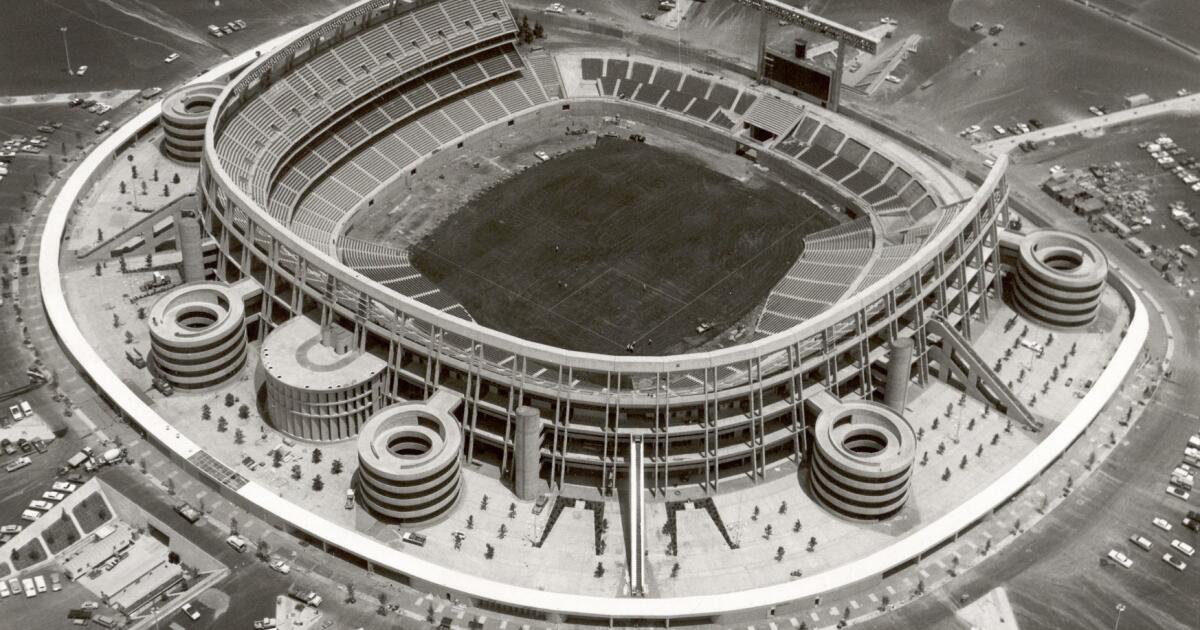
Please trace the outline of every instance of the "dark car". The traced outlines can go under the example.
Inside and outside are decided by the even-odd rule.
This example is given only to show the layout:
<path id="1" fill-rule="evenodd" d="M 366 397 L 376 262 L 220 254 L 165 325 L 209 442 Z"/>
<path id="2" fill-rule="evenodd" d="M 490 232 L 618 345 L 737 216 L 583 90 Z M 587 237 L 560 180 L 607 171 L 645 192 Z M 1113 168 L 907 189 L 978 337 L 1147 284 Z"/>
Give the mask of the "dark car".
<path id="1" fill-rule="evenodd" d="M 34 449 L 33 445 L 25 438 L 20 438 L 17 443 L 20 449 L 24 453 L 31 453 Z"/>

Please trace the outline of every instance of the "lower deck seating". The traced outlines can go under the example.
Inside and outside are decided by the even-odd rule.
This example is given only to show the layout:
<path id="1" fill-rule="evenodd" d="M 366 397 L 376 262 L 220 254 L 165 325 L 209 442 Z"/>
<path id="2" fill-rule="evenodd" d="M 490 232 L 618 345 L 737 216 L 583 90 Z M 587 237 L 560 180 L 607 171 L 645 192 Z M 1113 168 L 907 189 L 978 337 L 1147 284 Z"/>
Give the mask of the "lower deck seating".
<path id="1" fill-rule="evenodd" d="M 346 237 L 339 240 L 337 250 L 338 257 L 344 263 L 365 276 L 398 292 L 416 298 L 425 304 L 469 321 L 474 321 L 464 307 L 426 278 L 410 263 L 408 253 L 371 242 Z"/>
<path id="2" fill-rule="evenodd" d="M 587 57 L 581 59 L 581 77 L 587 81 L 596 81 L 601 95 L 623 99 L 628 99 L 665 109 L 729 129 L 735 126 L 729 115 L 734 112 L 740 115 L 755 101 L 754 96 L 737 88 L 662 66 L 619 59 Z M 735 103 L 742 111 L 735 110 Z"/>

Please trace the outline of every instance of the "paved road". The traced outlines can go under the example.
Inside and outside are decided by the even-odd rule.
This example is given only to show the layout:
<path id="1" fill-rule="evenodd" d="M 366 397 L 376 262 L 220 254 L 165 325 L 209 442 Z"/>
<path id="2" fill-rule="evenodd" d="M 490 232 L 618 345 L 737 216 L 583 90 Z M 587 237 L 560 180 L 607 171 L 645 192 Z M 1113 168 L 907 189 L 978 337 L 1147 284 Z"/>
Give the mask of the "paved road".
<path id="1" fill-rule="evenodd" d="M 1192 94 L 1099 116 L 1077 120 L 1037 130 L 1024 134 L 1008 136 L 974 145 L 974 150 L 985 155 L 997 155 L 1010 152 L 1023 142 L 1030 141 L 1041 142 L 1056 138 L 1104 128 L 1144 118 L 1175 112 L 1191 112 L 1200 111 L 1200 94 Z"/>

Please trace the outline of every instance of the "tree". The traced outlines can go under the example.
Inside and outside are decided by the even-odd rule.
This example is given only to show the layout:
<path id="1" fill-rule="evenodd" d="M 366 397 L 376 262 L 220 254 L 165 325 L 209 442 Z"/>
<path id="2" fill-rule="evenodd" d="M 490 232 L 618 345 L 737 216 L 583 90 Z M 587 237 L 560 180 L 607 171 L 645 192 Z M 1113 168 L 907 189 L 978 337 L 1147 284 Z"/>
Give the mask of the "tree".
<path id="1" fill-rule="evenodd" d="M 124 181 L 120 181 L 119 186 L 119 191 L 122 195 L 126 194 L 127 190 L 126 184 Z"/>
<path id="2" fill-rule="evenodd" d="M 918 431 L 916 436 L 918 440 L 922 440 L 925 432 L 923 427 L 919 427 Z"/>
<path id="3" fill-rule="evenodd" d="M 223 432 L 227 431 L 228 423 L 224 416 L 219 416 L 217 422 L 217 428 L 218 432 Z"/>
<path id="4" fill-rule="evenodd" d="M 786 501 L 782 501 L 780 505 L 778 513 L 781 515 L 787 514 L 788 506 Z"/>
<path id="5" fill-rule="evenodd" d="M 118 314 L 114 313 L 113 316 L 113 328 L 115 329 L 120 327 L 121 323 L 121 321 Z"/>
<path id="6" fill-rule="evenodd" d="M 131 165 L 131 175 L 132 179 L 137 179 L 138 177 L 137 165 Z"/>
<path id="7" fill-rule="evenodd" d="M 769 524 L 764 528 L 764 539 L 769 539 L 773 532 L 773 527 Z"/>
<path id="8" fill-rule="evenodd" d="M 175 184 L 179 184 L 181 181 L 180 177 L 178 173 L 175 173 L 171 179 L 171 183 Z"/>
<path id="9" fill-rule="evenodd" d="M 331 464 L 331 474 L 335 475 L 340 474 L 343 470 L 343 465 L 340 459 L 334 459 Z"/>
<path id="10" fill-rule="evenodd" d="M 924 450 L 920 463 L 923 467 L 924 466 L 928 464 L 928 452 Z"/>
<path id="11" fill-rule="evenodd" d="M 230 521 L 230 530 L 232 535 L 237 535 L 239 531 L 238 525 L 238 521 L 236 516 L 231 516 Z"/>
<path id="12" fill-rule="evenodd" d="M 939 427 L 939 419 L 935 416 L 931 425 L 931 429 L 936 431 Z"/>
<path id="13" fill-rule="evenodd" d="M 172 477 L 167 477 L 165 484 L 167 491 L 168 495 L 175 495 L 175 484 Z"/>
<path id="14" fill-rule="evenodd" d="M 670 576 L 672 578 L 677 578 L 680 570 L 680 566 L 678 562 L 673 564 L 671 569 Z"/>
<path id="15" fill-rule="evenodd" d="M 347 582 L 346 587 L 347 595 L 345 601 L 350 604 L 356 603 L 356 585 L 352 582 Z"/>
<path id="16" fill-rule="evenodd" d="M 944 454 L 944 453 L 946 449 L 944 442 L 939 442 L 938 446 L 936 450 L 937 454 L 940 455 Z"/>
<path id="17" fill-rule="evenodd" d="M 751 515 L 752 520 L 757 521 L 760 514 L 760 509 L 757 505 L 753 507 L 752 517 Z"/>
<path id="18" fill-rule="evenodd" d="M 960 463 L 960 469 L 965 469 L 966 465 L 967 467 L 968 460 L 966 455 L 964 455 L 961 460 Z"/>
<path id="19" fill-rule="evenodd" d="M 880 603 L 880 610 L 885 612 L 890 604 L 890 600 L 889 596 L 885 594 L 881 596 Z"/>
<path id="20" fill-rule="evenodd" d="M 951 477 L 951 472 L 949 468 L 947 467 L 944 471 L 941 477 L 942 481 L 948 481 Z"/>
<path id="21" fill-rule="evenodd" d="M 1086 463 L 1085 464 L 1085 469 L 1091 470 L 1095 464 L 1097 459 L 1095 451 L 1091 451 L 1089 455 Z"/>
<path id="22" fill-rule="evenodd" d="M 159 181 L 159 177 L 158 170 L 156 167 L 154 170 L 153 168 L 152 178 L 154 182 L 158 182 Z"/>
<path id="23" fill-rule="evenodd" d="M 100 242 L 104 240 L 104 236 L 102 228 L 97 228 L 97 242 Z"/>
<path id="24" fill-rule="evenodd" d="M 814 537 L 810 537 L 807 547 L 808 551 L 814 551 L 817 545 L 817 540 L 814 535 Z"/>
<path id="25" fill-rule="evenodd" d="M 314 476 L 312 483 L 312 490 L 319 492 L 323 490 L 324 484 L 320 474 Z"/>
<path id="26" fill-rule="evenodd" d="M 494 557 L 494 547 L 490 544 L 485 544 L 485 551 L 484 555 L 485 559 L 490 560 Z"/>
<path id="27" fill-rule="evenodd" d="M 134 342 L 134 338 L 133 334 L 129 331 L 125 331 L 125 343 L 127 344 L 131 344 Z"/>
<path id="28" fill-rule="evenodd" d="M 300 464 L 294 464 L 291 470 L 291 475 L 294 480 L 300 480 L 302 477 L 302 472 Z"/>
<path id="29" fill-rule="evenodd" d="M 605 574 L 605 570 L 602 562 L 598 562 L 598 563 L 594 571 L 594 577 L 598 578 L 602 578 Z"/>
<path id="30" fill-rule="evenodd" d="M 261 538 L 258 540 L 256 553 L 260 560 L 268 560 L 270 555 L 270 547 L 268 542 L 265 539 Z"/>
<path id="31" fill-rule="evenodd" d="M 102 268 L 101 264 L 97 261 L 94 268 L 94 272 L 95 276 L 99 277 L 102 276 Z"/>
<path id="32" fill-rule="evenodd" d="M 980 445 L 977 447 L 976 456 L 977 458 L 981 457 L 983 453 L 983 447 L 984 446 Z"/>
<path id="33" fill-rule="evenodd" d="M 480 506 L 480 511 L 486 511 L 488 506 L 489 501 L 489 497 L 485 494 L 481 499 Z"/>
<path id="34" fill-rule="evenodd" d="M 509 519 L 515 519 L 516 515 L 517 507 L 515 503 L 510 503 L 508 515 Z"/>
<path id="35" fill-rule="evenodd" d="M 323 455 L 322 451 L 318 448 L 314 448 L 311 458 L 313 464 L 318 464 L 322 461 Z"/>
<path id="36" fill-rule="evenodd" d="M 1039 513 L 1044 514 L 1048 508 L 1049 499 L 1047 495 L 1043 495 L 1040 505 L 1038 509 Z"/>
<path id="37" fill-rule="evenodd" d="M 141 183 L 141 188 L 143 196 L 148 194 L 148 185 L 147 183 L 144 179 Z"/>
<path id="38" fill-rule="evenodd" d="M 972 431 L 975 427 L 976 422 L 975 418 L 971 418 L 968 423 L 967 427 L 968 431 Z"/>
<path id="39" fill-rule="evenodd" d="M 802 524 L 800 520 L 798 519 L 794 522 L 792 530 L 795 534 L 796 533 L 800 532 L 802 528 Z"/>
<path id="40" fill-rule="evenodd" d="M 539 22 L 535 22 L 532 32 L 535 39 L 543 39 L 545 36 L 545 32 L 543 27 Z"/>
<path id="41" fill-rule="evenodd" d="M 224 398 L 224 403 L 226 407 L 233 407 L 236 402 L 236 399 L 231 393 L 227 393 Z"/>
<path id="42" fill-rule="evenodd" d="M 466 521 L 466 525 L 467 529 L 473 529 L 474 527 L 474 520 L 473 515 L 468 515 L 468 517 Z"/>
<path id="43" fill-rule="evenodd" d="M 119 259 L 119 270 L 122 274 L 127 272 L 127 263 L 125 257 L 122 255 Z"/>
<path id="44" fill-rule="evenodd" d="M 250 410 L 249 406 L 245 404 L 241 404 L 238 408 L 238 417 L 244 420 L 250 418 Z"/>
<path id="45" fill-rule="evenodd" d="M 153 253 L 149 251 L 146 255 L 144 259 L 145 263 L 145 267 L 148 269 L 153 266 Z"/>
<path id="46" fill-rule="evenodd" d="M 234 438 L 235 444 L 240 445 L 244 444 L 245 438 L 244 431 L 240 428 L 235 429 Z"/>
<path id="47" fill-rule="evenodd" d="M 272 459 L 273 467 L 277 468 L 281 467 L 283 459 L 283 455 L 280 449 L 278 447 L 272 451 Z"/>
<path id="48" fill-rule="evenodd" d="M 499 526 L 498 537 L 500 539 L 504 539 L 507 534 L 507 527 L 505 524 L 501 524 L 500 528 Z"/>
<path id="49" fill-rule="evenodd" d="M 999 434 L 994 434 L 992 440 L 991 438 L 990 444 L 993 446 L 997 445 L 999 440 Z"/>
<path id="50" fill-rule="evenodd" d="M 169 187 L 166 183 L 165 185 L 164 183 L 162 191 L 162 196 L 165 197 L 169 197 L 170 193 L 169 191 Z"/>
<path id="51" fill-rule="evenodd" d="M 145 320 L 146 314 L 145 307 L 138 307 L 137 312 L 137 318 L 140 320 Z"/>
<path id="52" fill-rule="evenodd" d="M 785 550 L 783 546 L 779 546 L 776 551 L 775 558 L 776 562 L 781 562 L 785 554 Z"/>
<path id="53" fill-rule="evenodd" d="M 381 616 L 386 616 L 388 611 L 387 605 L 388 601 L 388 595 L 384 592 L 380 592 L 378 598 L 379 602 L 379 606 L 377 610 L 377 614 Z"/>

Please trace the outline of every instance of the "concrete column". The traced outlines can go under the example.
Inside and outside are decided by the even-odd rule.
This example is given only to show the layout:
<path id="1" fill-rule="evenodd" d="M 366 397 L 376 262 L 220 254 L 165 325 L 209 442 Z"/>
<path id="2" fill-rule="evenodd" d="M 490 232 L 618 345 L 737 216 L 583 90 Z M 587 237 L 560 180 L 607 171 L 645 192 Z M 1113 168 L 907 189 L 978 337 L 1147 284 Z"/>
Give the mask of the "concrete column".
<path id="1" fill-rule="evenodd" d="M 177 231 L 179 241 L 178 245 L 182 256 L 183 278 L 184 283 L 204 281 L 204 272 L 202 242 L 203 236 L 201 227 L 197 218 L 193 213 L 182 213 L 178 220 Z"/>
<path id="2" fill-rule="evenodd" d="M 526 501 L 535 499 L 539 489 L 540 451 L 542 441 L 540 412 L 531 406 L 522 406 L 517 409 L 515 433 L 513 476 L 513 491 L 519 499 Z"/>
<path id="3" fill-rule="evenodd" d="M 907 399 L 907 392 L 911 375 L 911 368 L 914 343 L 911 338 L 897 338 L 890 343 L 890 356 L 888 364 L 887 379 L 885 387 L 884 403 L 898 413 L 903 414 Z"/>

